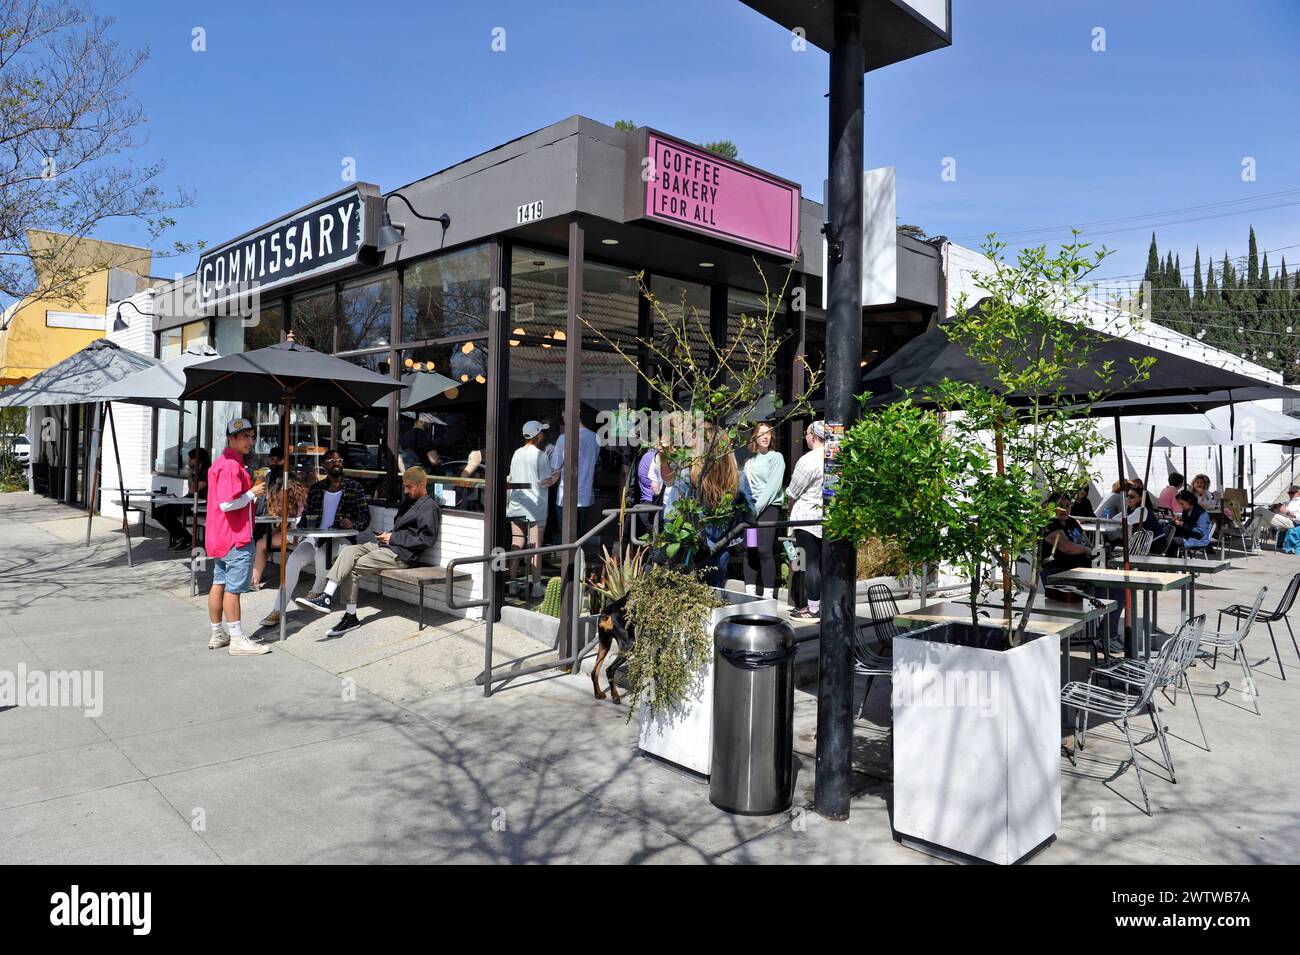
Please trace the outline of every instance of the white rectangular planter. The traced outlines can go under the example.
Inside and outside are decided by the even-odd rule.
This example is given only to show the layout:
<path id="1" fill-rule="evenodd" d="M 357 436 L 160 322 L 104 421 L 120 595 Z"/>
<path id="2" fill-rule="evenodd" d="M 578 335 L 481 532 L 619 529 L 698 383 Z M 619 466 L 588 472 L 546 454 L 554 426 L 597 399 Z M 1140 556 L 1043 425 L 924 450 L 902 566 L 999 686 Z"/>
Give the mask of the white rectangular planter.
<path id="1" fill-rule="evenodd" d="M 643 704 L 639 711 L 640 726 L 639 747 L 642 751 L 703 776 L 708 776 L 710 771 L 712 743 L 713 669 L 711 651 L 699 693 L 695 698 L 655 718 L 651 717 L 648 706 Z M 751 613 L 778 616 L 776 598 L 760 598 L 732 591 L 718 590 L 719 595 L 729 604 L 714 610 L 709 626 L 710 634 L 715 626 L 728 616 Z"/>
<path id="2" fill-rule="evenodd" d="M 1059 639 L 1045 635 L 1001 652 L 923 639 L 921 630 L 916 637 L 900 634 L 893 642 L 894 829 L 905 838 L 927 843 L 925 851 L 941 850 L 998 864 L 1015 863 L 1053 837 L 1061 824 Z"/>

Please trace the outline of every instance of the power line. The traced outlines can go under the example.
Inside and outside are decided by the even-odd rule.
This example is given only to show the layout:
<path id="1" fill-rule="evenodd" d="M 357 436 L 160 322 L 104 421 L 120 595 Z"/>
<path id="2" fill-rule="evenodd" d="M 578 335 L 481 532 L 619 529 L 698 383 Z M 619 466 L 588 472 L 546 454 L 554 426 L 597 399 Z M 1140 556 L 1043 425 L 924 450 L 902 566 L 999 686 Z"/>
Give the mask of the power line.
<path id="1" fill-rule="evenodd" d="M 1141 273 L 1133 273 L 1102 277 L 1096 281 L 1108 281 L 1114 279 L 1145 277 L 1145 271 Z M 1299 243 L 1266 250 L 1260 250 L 1256 255 L 1261 256 L 1300 247 Z M 1229 261 L 1235 264 L 1244 264 L 1248 262 L 1251 253 L 1247 252 L 1236 256 L 1229 256 Z M 1184 272 L 1195 271 L 1195 262 L 1189 265 L 1179 267 L 1178 272 Z M 1211 256 L 1207 260 L 1210 264 L 1221 265 L 1222 259 Z"/>
<path id="2" fill-rule="evenodd" d="M 1196 205 L 1158 212 L 1087 221 L 1071 225 L 1030 228 L 999 233 L 999 237 L 1026 235 L 1043 232 L 1055 232 L 1128 222 L 1139 220 L 1147 220 L 1229 206 L 1275 198 L 1300 194 L 1300 188 L 1293 188 L 1272 193 Z M 983 235 L 969 234 L 953 238 L 983 238 Z"/>

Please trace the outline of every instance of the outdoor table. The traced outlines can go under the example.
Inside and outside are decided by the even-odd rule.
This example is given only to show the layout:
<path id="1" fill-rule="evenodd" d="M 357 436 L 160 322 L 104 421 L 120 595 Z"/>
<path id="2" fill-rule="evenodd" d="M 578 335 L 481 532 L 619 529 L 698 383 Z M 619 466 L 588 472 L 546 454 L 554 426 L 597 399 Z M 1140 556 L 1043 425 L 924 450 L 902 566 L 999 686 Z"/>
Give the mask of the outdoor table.
<path id="1" fill-rule="evenodd" d="M 1070 681 L 1070 663 L 1069 640 L 1082 631 L 1088 623 L 1081 617 L 1070 618 L 1058 615 L 1041 613 L 1035 609 L 1026 628 L 1028 632 L 1057 637 L 1060 642 L 1060 671 L 1061 687 Z M 938 623 L 969 623 L 971 619 L 969 604 L 953 601 L 947 601 L 897 615 L 894 620 L 899 627 L 905 629 L 916 629 Z M 980 620 L 989 624 L 1006 623 L 1006 617 L 990 614 Z M 1069 724 L 1064 706 L 1062 709 L 1062 729 L 1068 731 Z M 1018 621 L 1018 615 L 1012 617 L 1010 625 L 1014 626 Z M 979 607 L 980 611 L 986 613 L 991 608 Z"/>
<path id="2" fill-rule="evenodd" d="M 1101 546 L 1103 542 L 1102 537 L 1104 529 L 1121 527 L 1122 521 L 1118 518 L 1094 517 L 1073 517 L 1085 529 L 1092 529 L 1094 546 Z"/>
<path id="3" fill-rule="evenodd" d="M 1127 626 L 1125 655 L 1132 660 L 1138 657 L 1136 641 L 1140 630 L 1143 640 L 1146 659 L 1150 659 L 1151 637 L 1154 631 L 1152 611 L 1151 594 L 1186 587 L 1191 583 L 1190 575 L 1164 572 L 1114 569 L 1108 568 L 1075 568 L 1051 576 L 1048 582 L 1052 584 L 1074 584 L 1089 587 L 1105 587 L 1141 592 L 1143 597 L 1139 627 Z"/>
<path id="4" fill-rule="evenodd" d="M 116 504 L 125 511 L 130 508 L 133 500 L 137 503 L 147 503 L 151 505 L 164 504 L 177 504 L 186 507 L 195 507 L 196 503 L 194 497 L 176 495 L 165 492 L 151 491 L 134 492 L 129 489 L 125 489 L 121 498 L 112 499 L 112 503 Z M 141 517 L 141 534 L 144 534 L 145 518 L 142 510 Z M 200 498 L 196 504 L 200 506 L 206 506 L 206 498 Z M 127 547 L 129 552 L 132 545 L 128 534 Z"/>
<path id="5" fill-rule="evenodd" d="M 1191 581 L 1190 586 L 1180 592 L 1180 624 L 1196 616 L 1195 606 L 1196 584 L 1197 577 L 1202 574 L 1213 575 L 1232 568 L 1231 560 L 1223 558 L 1176 557 L 1153 555 L 1130 557 L 1129 564 L 1134 570 L 1161 571 L 1189 574 Z"/>
<path id="6" fill-rule="evenodd" d="M 1118 607 L 1119 601 L 1088 596 L 1078 602 L 1064 601 L 1045 597 L 1041 592 L 1035 597 L 1033 614 L 1081 620 L 1089 629 L 1094 624 L 1103 620 Z M 1003 605 L 1000 592 L 994 592 L 981 599 L 980 606 L 1001 609 Z M 1013 594 L 1012 607 L 1017 612 L 1025 608 L 1026 595 L 1023 591 Z M 1109 639 L 1102 639 L 1103 657 L 1109 662 Z"/>
<path id="7" fill-rule="evenodd" d="M 355 538 L 360 532 L 355 529 L 337 529 L 303 528 L 289 527 L 287 535 L 288 539 L 312 539 L 316 541 L 325 541 L 326 547 L 326 559 L 327 565 L 332 564 L 332 552 L 333 542 L 338 539 Z"/>

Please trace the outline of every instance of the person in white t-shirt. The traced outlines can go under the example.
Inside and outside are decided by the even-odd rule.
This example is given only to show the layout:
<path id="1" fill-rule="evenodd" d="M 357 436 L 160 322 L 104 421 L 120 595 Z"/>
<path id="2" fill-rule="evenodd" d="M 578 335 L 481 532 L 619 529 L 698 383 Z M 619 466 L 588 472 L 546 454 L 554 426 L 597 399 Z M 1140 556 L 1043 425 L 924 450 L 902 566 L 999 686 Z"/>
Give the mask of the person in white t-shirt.
<path id="1" fill-rule="evenodd" d="M 520 485 L 510 489 L 506 510 L 506 514 L 512 525 L 512 548 L 519 549 L 541 546 L 547 519 L 547 488 L 559 481 L 561 471 L 553 468 L 546 452 L 540 447 L 547 426 L 536 420 L 529 420 L 522 427 L 523 444 L 512 455 L 507 481 L 508 485 Z M 532 597 L 544 596 L 545 590 L 541 582 L 541 555 L 536 554 L 531 557 L 532 571 Z M 517 561 L 512 561 L 512 577 L 519 577 L 520 570 Z"/>

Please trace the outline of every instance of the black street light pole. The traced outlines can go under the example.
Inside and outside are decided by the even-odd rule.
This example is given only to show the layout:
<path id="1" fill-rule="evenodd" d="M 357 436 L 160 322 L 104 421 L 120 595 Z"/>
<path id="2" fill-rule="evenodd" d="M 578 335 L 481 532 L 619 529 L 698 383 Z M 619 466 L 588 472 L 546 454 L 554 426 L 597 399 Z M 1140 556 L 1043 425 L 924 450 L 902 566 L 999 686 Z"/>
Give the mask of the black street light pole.
<path id="1" fill-rule="evenodd" d="M 848 426 L 854 417 L 859 382 L 862 323 L 862 216 L 863 206 L 865 53 L 861 41 L 861 4 L 855 0 L 835 0 L 834 44 L 830 53 L 828 183 L 826 202 L 829 255 L 826 369 L 826 414 L 828 422 Z M 853 645 L 856 622 L 856 548 L 851 540 L 827 540 L 823 545 L 819 691 L 817 730 L 815 799 L 817 812 L 830 819 L 843 819 L 849 816 L 853 727 Z"/>

